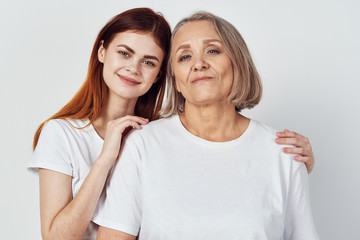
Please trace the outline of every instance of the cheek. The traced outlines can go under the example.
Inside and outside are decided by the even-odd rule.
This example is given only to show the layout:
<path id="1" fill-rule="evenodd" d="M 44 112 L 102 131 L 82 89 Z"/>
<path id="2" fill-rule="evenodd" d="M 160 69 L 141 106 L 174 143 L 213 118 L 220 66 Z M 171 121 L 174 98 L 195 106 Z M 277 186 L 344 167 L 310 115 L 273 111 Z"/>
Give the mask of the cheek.
<path id="1" fill-rule="evenodd" d="M 147 85 L 151 85 L 155 82 L 157 77 L 159 73 L 159 69 L 153 70 L 146 69 L 143 73 L 144 80 L 146 81 Z"/>
<path id="2" fill-rule="evenodd" d="M 181 82 L 186 82 L 187 73 L 187 69 L 185 65 L 181 66 L 178 65 L 174 67 L 173 70 L 176 81 Z"/>
<path id="3" fill-rule="evenodd" d="M 222 74 L 226 80 L 231 82 L 232 84 L 233 78 L 233 69 L 232 65 L 230 61 L 224 61 L 224 65 L 222 66 L 223 72 Z"/>
<path id="4" fill-rule="evenodd" d="M 184 72 L 182 71 L 178 68 L 177 68 L 172 70 L 174 70 L 175 81 L 175 85 L 176 89 L 178 92 L 183 92 L 180 90 L 184 87 L 181 86 L 183 86 L 185 82 L 184 77 L 182 73 Z"/>
<path id="5" fill-rule="evenodd" d="M 108 54 L 104 60 L 104 71 L 110 71 L 115 70 L 120 67 L 121 67 L 121 61 L 113 54 Z"/>

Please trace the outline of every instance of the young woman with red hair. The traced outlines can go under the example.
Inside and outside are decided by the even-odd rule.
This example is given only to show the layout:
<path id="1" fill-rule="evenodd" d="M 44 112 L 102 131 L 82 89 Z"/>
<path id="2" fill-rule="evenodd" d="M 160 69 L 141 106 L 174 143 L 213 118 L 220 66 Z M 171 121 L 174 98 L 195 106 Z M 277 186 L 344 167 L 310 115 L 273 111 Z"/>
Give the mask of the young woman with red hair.
<path id="1" fill-rule="evenodd" d="M 123 138 L 130 128 L 141 129 L 141 125 L 145 124 L 149 121 L 158 119 L 164 96 L 165 88 L 166 69 L 170 44 L 171 31 L 169 25 L 162 16 L 147 8 L 139 8 L 126 11 L 116 16 L 106 24 L 100 32 L 94 44 L 89 64 L 88 73 L 84 84 L 70 102 L 59 111 L 40 125 L 35 135 L 33 144 L 34 152 L 28 168 L 39 171 L 40 188 L 41 232 L 44 239 L 96 239 L 97 227 L 91 220 L 110 170 L 119 154 Z M 297 160 L 306 161 L 309 172 L 313 165 L 313 155 L 309 144 L 304 137 L 296 133 L 286 131 L 279 134 L 278 144 L 291 144 L 297 141 L 297 148 L 289 148 L 287 152 L 304 151 L 303 156 Z"/>
<path id="2" fill-rule="evenodd" d="M 147 8 L 130 9 L 116 16 L 106 24 L 100 32 L 94 44 L 89 64 L 88 73 L 84 84 L 70 102 L 58 112 L 41 124 L 35 135 L 33 144 L 34 152 L 33 157 L 28 166 L 33 169 L 39 169 L 40 190 L 41 227 L 43 239 L 96 239 L 97 226 L 90 221 L 100 196 L 109 171 L 119 153 L 122 139 L 129 127 L 141 129 L 141 125 L 159 118 L 159 111 L 162 105 L 165 88 L 166 68 L 170 42 L 171 30 L 169 24 L 162 16 Z"/>

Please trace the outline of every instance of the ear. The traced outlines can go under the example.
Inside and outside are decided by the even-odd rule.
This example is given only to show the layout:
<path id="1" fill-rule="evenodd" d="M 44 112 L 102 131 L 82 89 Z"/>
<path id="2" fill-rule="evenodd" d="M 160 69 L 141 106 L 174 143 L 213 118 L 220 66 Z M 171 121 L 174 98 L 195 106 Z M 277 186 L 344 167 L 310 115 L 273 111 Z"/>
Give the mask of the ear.
<path id="1" fill-rule="evenodd" d="M 106 50 L 103 45 L 104 41 L 103 40 L 100 42 L 100 46 L 98 50 L 98 60 L 102 63 L 104 63 L 105 56 L 105 52 Z"/>

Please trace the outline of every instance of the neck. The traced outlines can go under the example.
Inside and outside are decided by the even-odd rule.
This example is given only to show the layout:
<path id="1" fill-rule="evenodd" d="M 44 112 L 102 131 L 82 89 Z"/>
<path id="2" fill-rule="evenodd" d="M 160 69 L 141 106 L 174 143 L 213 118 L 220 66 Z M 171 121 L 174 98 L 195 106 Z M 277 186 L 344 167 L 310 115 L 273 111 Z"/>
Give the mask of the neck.
<path id="1" fill-rule="evenodd" d="M 110 92 L 107 102 L 104 105 L 101 111 L 100 115 L 93 123 L 93 125 L 96 130 L 100 136 L 100 137 L 104 138 L 105 136 L 107 125 L 110 121 L 123 117 L 127 115 L 134 115 L 135 106 L 137 101 L 137 98 L 129 99 L 122 98 L 117 96 L 113 96 Z"/>
<path id="2" fill-rule="evenodd" d="M 190 104 L 186 102 L 185 105 L 185 111 L 180 115 L 180 119 L 185 128 L 190 132 L 195 135 L 206 140 L 218 142 L 222 142 L 229 141 L 233 140 L 239 137 L 244 133 L 248 126 L 250 120 L 236 112 L 234 104 L 222 102 L 211 105 L 202 106 L 198 106 Z"/>

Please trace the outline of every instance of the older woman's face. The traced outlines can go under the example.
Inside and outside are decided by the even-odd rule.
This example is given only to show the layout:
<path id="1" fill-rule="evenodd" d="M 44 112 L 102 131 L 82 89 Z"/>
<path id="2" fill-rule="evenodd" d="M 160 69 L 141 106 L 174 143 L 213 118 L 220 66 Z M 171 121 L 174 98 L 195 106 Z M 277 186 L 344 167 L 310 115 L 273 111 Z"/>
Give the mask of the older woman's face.
<path id="1" fill-rule="evenodd" d="M 199 105 L 210 104 L 215 102 L 224 101 L 230 93 L 233 80 L 233 70 L 231 61 L 225 50 L 221 41 L 218 35 L 213 28 L 212 24 L 207 21 L 196 21 L 187 23 L 179 29 L 174 38 L 171 51 L 171 57 L 172 65 L 175 77 L 177 90 L 182 93 L 188 103 Z"/>

